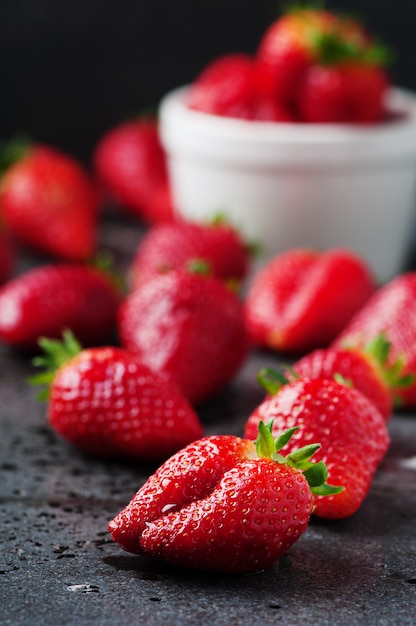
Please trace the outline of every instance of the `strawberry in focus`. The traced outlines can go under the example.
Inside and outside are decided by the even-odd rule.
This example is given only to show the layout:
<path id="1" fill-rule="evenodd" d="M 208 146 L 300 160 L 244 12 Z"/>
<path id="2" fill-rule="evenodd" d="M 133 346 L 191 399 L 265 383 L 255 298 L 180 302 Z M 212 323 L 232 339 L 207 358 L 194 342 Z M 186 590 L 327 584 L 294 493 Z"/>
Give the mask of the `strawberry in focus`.
<path id="1" fill-rule="evenodd" d="M 359 391 L 335 380 L 320 378 L 312 379 L 304 378 L 289 382 L 283 378 L 279 384 L 277 378 L 271 379 L 268 371 L 260 373 L 259 378 L 263 383 L 268 393 L 264 401 L 252 412 L 245 426 L 244 435 L 247 439 L 255 439 L 259 422 L 273 420 L 273 434 L 296 425 L 298 428 L 289 444 L 281 450 L 290 454 L 294 445 L 301 446 L 306 445 L 313 441 L 320 441 L 322 447 L 316 454 L 316 459 L 324 462 L 328 470 L 328 479 L 332 484 L 345 486 L 343 492 L 323 498 L 317 495 L 314 502 L 314 514 L 319 517 L 329 519 L 339 519 L 351 516 L 360 508 L 372 484 L 374 475 L 388 448 L 390 441 L 385 419 L 372 402 Z"/>
<path id="2" fill-rule="evenodd" d="M 42 253 L 64 261 L 79 262 L 92 258 L 96 248 L 98 209 L 98 195 L 89 177 L 80 164 L 73 158 L 52 148 L 35 144 L 22 151 L 19 159 L 8 167 L 2 178 L 0 190 L 0 213 L 10 231 L 24 244 Z"/>
<path id="3" fill-rule="evenodd" d="M 242 364 L 247 354 L 247 339 L 244 325 L 241 302 L 235 292 L 219 279 L 208 273 L 206 265 L 189 268 L 180 268 L 147 280 L 126 297 L 119 309 L 118 320 L 119 337 L 123 347 L 139 356 L 140 360 L 166 380 L 173 381 L 192 403 L 199 403 L 217 392 L 230 381 Z"/>
<path id="4" fill-rule="evenodd" d="M 147 461 L 159 461 L 167 457 L 203 434 L 203 429 L 196 414 L 182 395 L 172 386 L 163 382 L 133 355 L 119 348 L 103 346 L 83 350 L 71 333 L 65 332 L 63 342 L 42 338 L 39 342 L 46 354 L 35 359 L 34 364 L 47 368 L 45 372 L 32 378 L 32 384 L 48 385 L 48 391 L 42 396 L 48 399 L 48 420 L 51 427 L 62 437 L 86 453 L 107 458 L 125 458 Z"/>
<path id="5" fill-rule="evenodd" d="M 214 275 L 226 281 L 242 282 L 247 274 L 250 261 L 250 253 L 248 247 L 236 229 L 229 225 L 223 220 L 219 219 L 211 223 L 203 224 L 183 220 L 165 224 L 156 225 L 147 232 L 141 241 L 130 268 L 130 282 L 133 289 L 145 281 L 161 273 L 186 266 L 190 261 L 197 260 L 207 261 Z"/>
<path id="6" fill-rule="evenodd" d="M 13 346 L 32 349 L 36 347 L 39 336 L 59 338 L 65 328 L 70 328 L 85 345 L 99 344 L 112 336 L 116 327 L 116 313 L 122 297 L 119 288 L 105 271 L 94 267 L 75 264 L 58 263 L 35 267 L 11 279 L 0 288 L 0 340 Z"/>
<path id="7" fill-rule="evenodd" d="M 291 249 L 275 257 L 257 272 L 248 290 L 245 305 L 245 321 L 250 338 L 255 345 L 267 347 L 273 350 L 291 353 L 301 353 L 319 347 L 326 347 L 344 327 L 351 318 L 365 303 L 375 290 L 375 281 L 365 262 L 349 250 L 335 249 L 322 252 L 306 249 Z"/>
<path id="8" fill-rule="evenodd" d="M 411 383 L 409 376 L 403 374 L 403 364 L 401 358 L 391 363 L 389 356 L 391 349 L 391 344 L 386 340 L 385 335 L 381 334 L 363 347 L 353 346 L 342 348 L 329 347 L 328 349 L 318 349 L 304 356 L 292 366 L 293 373 L 300 378 L 332 378 L 337 375 L 341 376 L 372 401 L 386 420 L 391 417 L 394 406 L 396 389 L 405 387 Z"/>
<path id="9" fill-rule="evenodd" d="M 256 443 L 230 435 L 211 436 L 195 441 L 168 459 L 146 482 L 122 511 L 108 525 L 113 539 L 126 550 L 138 554 L 148 553 L 176 565 L 199 569 L 235 573 L 246 573 L 258 571 L 269 566 L 292 546 L 307 529 L 313 504 L 312 493 L 335 493 L 341 490 L 326 484 L 326 467 L 322 464 L 315 464 L 309 460 L 320 444 L 310 445 L 284 458 L 278 453 L 296 429 L 285 432 L 274 440 L 271 434 L 271 425 L 260 424 Z"/>
<path id="10" fill-rule="evenodd" d="M 400 366 L 403 379 L 393 386 L 393 392 L 399 400 L 402 407 L 416 407 L 416 272 L 407 272 L 396 277 L 375 292 L 371 298 L 356 314 L 336 338 L 332 345 L 337 348 L 359 348 L 374 340 L 382 332 L 391 345 L 387 361 L 390 366 L 394 367 L 397 362 Z"/>
<path id="11" fill-rule="evenodd" d="M 169 185 L 165 152 L 160 142 L 158 124 L 154 117 L 140 117 L 140 118 L 121 123 L 107 131 L 98 142 L 94 150 L 93 159 L 94 170 L 103 194 L 123 208 L 148 223 L 164 222 L 173 219 L 174 210 Z"/>

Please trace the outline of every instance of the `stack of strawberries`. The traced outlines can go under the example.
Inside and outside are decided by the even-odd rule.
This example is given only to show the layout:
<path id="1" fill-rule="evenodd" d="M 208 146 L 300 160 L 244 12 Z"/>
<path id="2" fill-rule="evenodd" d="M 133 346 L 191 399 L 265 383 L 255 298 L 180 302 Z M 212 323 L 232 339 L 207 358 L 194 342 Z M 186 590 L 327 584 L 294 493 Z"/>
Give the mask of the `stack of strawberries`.
<path id="1" fill-rule="evenodd" d="M 108 526 L 114 540 L 129 552 L 155 555 L 177 565 L 232 572 L 253 572 L 272 564 L 306 531 L 312 514 L 329 520 L 349 517 L 361 507 L 389 445 L 388 422 L 396 406 L 416 406 L 416 273 L 403 274 L 379 289 L 366 262 L 350 250 L 334 249 L 321 252 L 305 249 L 286 250 L 257 272 L 245 290 L 252 252 L 237 230 L 220 218 L 209 224 L 195 224 L 175 217 L 169 189 L 165 158 L 154 119 L 144 118 L 115 127 L 100 140 L 94 152 L 94 179 L 72 158 L 48 146 L 17 146 L 3 175 L 0 191 L 1 238 L 0 252 L 0 340 L 15 349 L 35 353 L 34 364 L 44 368 L 32 381 L 44 387 L 49 422 L 58 434 L 87 453 L 105 457 L 164 462 Z M 387 81 L 382 65 L 383 54 L 357 22 L 319 10 L 300 10 L 277 20 L 265 35 L 255 59 L 239 56 L 218 60 L 195 80 L 188 105 L 212 114 L 276 121 L 380 121 L 386 114 L 382 103 Z M 206 435 L 197 409 L 232 381 L 252 350 L 270 350 L 293 363 L 278 372 L 265 367 L 257 377 L 265 389 L 265 399 L 246 418 L 241 435 Z M 99 244 L 100 208 L 109 199 L 149 226 L 131 261 L 124 285 L 105 267 L 91 263 Z M 46 259 L 40 266 L 13 276 L 18 247 L 31 248 Z"/>

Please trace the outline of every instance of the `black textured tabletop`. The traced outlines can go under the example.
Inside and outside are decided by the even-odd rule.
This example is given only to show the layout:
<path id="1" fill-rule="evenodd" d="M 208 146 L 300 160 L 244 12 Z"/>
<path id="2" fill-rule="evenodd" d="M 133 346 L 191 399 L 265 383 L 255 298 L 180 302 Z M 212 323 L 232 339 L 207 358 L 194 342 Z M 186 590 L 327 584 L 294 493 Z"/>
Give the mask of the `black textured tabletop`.
<path id="1" fill-rule="evenodd" d="M 371 491 L 359 511 L 349 519 L 329 522 L 313 518 L 306 532 L 282 559 L 266 570 L 251 576 L 226 576 L 180 570 L 148 558 L 130 555 L 110 541 L 106 524 L 126 503 L 156 467 L 96 460 L 83 455 L 55 436 L 45 421 L 45 406 L 36 402 L 36 391 L 26 383 L 33 370 L 29 357 L 5 346 L 0 347 L 0 625 L 67 625 L 142 624 L 157 626 L 196 624 L 226 625 L 249 624 L 320 625 L 367 624 L 372 625 L 415 624 L 416 604 L 416 414 L 396 413 L 389 422 L 392 444 L 373 482 Z M 254 351 L 229 389 L 198 409 L 207 433 L 241 434 L 246 418 L 264 396 L 254 376 L 261 366 L 279 364 L 276 355 Z M 103 240 L 112 245 L 121 263 L 128 263 L 128 255 L 138 241 L 141 233 L 129 224 L 113 224 L 110 219 L 103 227 Z"/>

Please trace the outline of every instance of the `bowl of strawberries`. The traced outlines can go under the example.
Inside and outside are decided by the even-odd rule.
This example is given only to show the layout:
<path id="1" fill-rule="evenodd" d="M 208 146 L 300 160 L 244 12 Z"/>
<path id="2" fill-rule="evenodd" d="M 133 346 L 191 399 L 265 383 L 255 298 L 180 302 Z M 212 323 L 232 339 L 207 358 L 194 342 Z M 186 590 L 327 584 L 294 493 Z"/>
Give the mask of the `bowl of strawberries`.
<path id="1" fill-rule="evenodd" d="M 374 39 L 357 20 L 320 9 L 297 9 L 281 16 L 266 30 L 254 55 L 238 53 L 223 56 L 209 63 L 191 84 L 176 89 L 163 97 L 160 108 L 160 134 L 167 156 L 174 203 L 178 213 L 188 218 L 204 221 L 221 212 L 251 241 L 259 245 L 260 263 L 291 247 L 303 246 L 324 249 L 335 246 L 351 248 L 368 260 L 380 281 L 386 281 L 405 267 L 414 217 L 416 181 L 416 95 L 392 84 L 387 69 L 392 54 Z"/>

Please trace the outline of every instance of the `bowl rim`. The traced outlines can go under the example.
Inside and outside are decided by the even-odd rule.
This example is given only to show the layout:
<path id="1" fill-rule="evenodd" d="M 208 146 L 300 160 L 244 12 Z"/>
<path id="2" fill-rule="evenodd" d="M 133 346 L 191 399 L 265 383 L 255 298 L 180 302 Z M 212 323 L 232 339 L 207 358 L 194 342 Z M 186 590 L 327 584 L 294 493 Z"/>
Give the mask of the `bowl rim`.
<path id="1" fill-rule="evenodd" d="M 159 110 L 159 116 L 163 126 L 173 122 L 188 130 L 201 136 L 220 137 L 225 139 L 244 140 L 256 140 L 264 143 L 283 142 L 306 144 L 311 143 L 337 143 L 341 141 L 349 142 L 360 141 L 377 137 L 391 139 L 392 135 L 399 134 L 405 137 L 412 128 L 416 135 L 416 93 L 396 86 L 391 87 L 387 95 L 387 107 L 395 114 L 394 118 L 385 122 L 368 125 L 332 123 L 310 123 L 254 121 L 228 117 L 217 116 L 188 108 L 185 103 L 186 94 L 190 85 L 184 85 L 169 92 L 161 99 Z"/>

